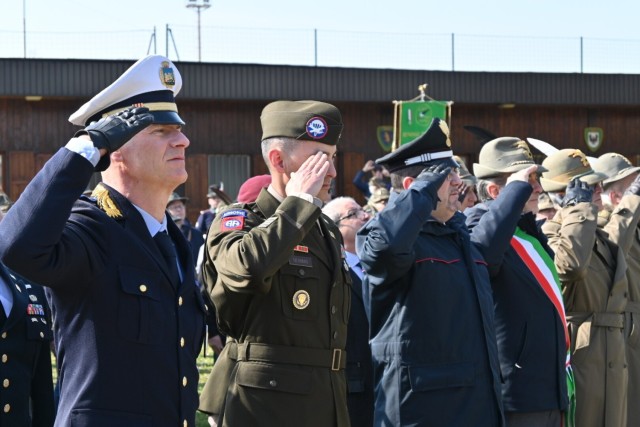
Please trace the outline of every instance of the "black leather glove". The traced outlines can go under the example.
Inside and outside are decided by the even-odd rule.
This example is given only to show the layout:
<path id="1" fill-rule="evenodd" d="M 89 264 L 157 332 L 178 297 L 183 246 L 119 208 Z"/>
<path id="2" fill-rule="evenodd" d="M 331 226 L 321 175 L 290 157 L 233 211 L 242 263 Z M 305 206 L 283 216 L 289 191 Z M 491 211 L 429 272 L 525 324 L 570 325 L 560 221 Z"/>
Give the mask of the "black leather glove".
<path id="1" fill-rule="evenodd" d="M 563 208 L 567 206 L 572 206 L 578 203 L 585 202 L 591 202 L 594 190 L 593 187 L 584 182 L 580 181 L 579 178 L 573 178 L 569 183 L 566 190 L 565 195 L 560 204 Z"/>
<path id="2" fill-rule="evenodd" d="M 108 153 L 118 150 L 121 147 L 134 136 L 148 126 L 153 122 L 153 116 L 149 113 L 149 109 L 144 107 L 137 107 L 139 108 L 128 109 L 114 115 L 111 115 L 96 122 L 92 122 L 83 130 L 76 132 L 75 137 L 85 134 L 89 135 L 95 147 L 99 149 L 106 149 Z"/>
<path id="3" fill-rule="evenodd" d="M 459 193 L 458 200 L 461 204 L 463 202 L 466 196 L 468 191 L 470 190 L 470 186 L 469 186 L 463 182 L 459 188 Z"/>
<path id="4" fill-rule="evenodd" d="M 624 192 L 623 196 L 629 195 L 633 195 L 640 196 L 640 173 Z"/>
<path id="5" fill-rule="evenodd" d="M 434 205 L 441 200 L 437 197 L 437 193 L 445 180 L 451 172 L 452 168 L 448 163 L 442 162 L 427 166 L 417 177 L 416 182 L 426 182 L 427 184 L 426 189 L 428 193 L 432 198 Z"/>

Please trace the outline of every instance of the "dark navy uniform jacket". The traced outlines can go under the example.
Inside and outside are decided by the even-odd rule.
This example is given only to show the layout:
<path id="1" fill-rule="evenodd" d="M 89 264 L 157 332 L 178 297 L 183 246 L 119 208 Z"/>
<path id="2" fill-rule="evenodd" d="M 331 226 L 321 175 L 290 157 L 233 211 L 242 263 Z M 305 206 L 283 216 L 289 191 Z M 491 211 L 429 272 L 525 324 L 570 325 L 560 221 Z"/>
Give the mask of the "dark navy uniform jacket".
<path id="1" fill-rule="evenodd" d="M 348 325 L 346 349 L 347 353 L 347 364 L 345 372 L 347 380 L 347 403 L 351 425 L 351 427 L 373 427 L 373 375 L 371 353 L 369 342 L 369 326 L 364 304 L 363 293 L 363 283 L 356 273 L 350 270 L 352 282 L 351 291 L 351 307 Z"/>
<path id="2" fill-rule="evenodd" d="M 0 426 L 33 427 L 49 427 L 53 425 L 55 416 L 50 348 L 50 342 L 53 338 L 50 320 L 51 316 L 43 288 L 29 282 L 9 271 L 0 264 L 0 276 L 13 294 L 13 306 L 4 324 L 0 324 Z"/>
<path id="3" fill-rule="evenodd" d="M 78 198 L 87 186 L 94 169 L 89 161 L 64 147 L 53 156 L 31 182 L 0 224 L 0 256 L 7 266 L 31 280 L 50 287 L 59 367 L 60 398 L 56 426 L 126 427 L 194 425 L 198 398 L 197 394 L 198 376 L 196 361 L 204 337 L 204 304 L 195 282 L 193 268 L 183 268 L 185 278 L 178 288 L 170 282 L 167 264 L 154 242 L 140 213 L 124 196 L 105 186 L 107 197 L 99 208 L 95 199 Z M 173 221 L 168 220 L 168 228 L 183 266 L 194 266 L 188 244 Z"/>
<path id="4" fill-rule="evenodd" d="M 566 409 L 568 405 L 565 362 L 567 353 L 563 323 L 550 299 L 545 293 L 538 281 L 517 253 L 510 245 L 501 263 L 492 276 L 491 281 L 494 293 L 496 332 L 503 379 L 503 400 L 506 411 L 521 412 L 537 412 Z M 467 223 L 476 239 L 484 245 L 490 247 L 493 243 L 480 220 L 494 202 L 480 204 L 466 210 Z M 518 225 L 522 230 L 539 241 L 553 259 L 553 253 L 546 243 L 547 239 L 538 228 L 533 213 L 522 215 Z"/>
<path id="5" fill-rule="evenodd" d="M 498 262 L 509 243 L 521 211 L 513 208 L 509 198 L 495 201 L 496 209 L 484 217 L 495 243 L 483 253 L 471 240 L 461 213 L 456 213 L 445 225 L 430 218 L 433 207 L 424 182 L 415 182 L 406 192 L 392 194 L 388 206 L 359 230 L 357 237 L 358 255 L 365 271 L 370 293 L 371 341 L 374 371 L 375 409 L 374 426 L 475 427 L 495 427 L 504 425 L 499 364 L 494 327 L 493 302 L 487 264 Z M 530 187 L 529 183 L 511 183 L 503 193 L 525 186 Z"/>

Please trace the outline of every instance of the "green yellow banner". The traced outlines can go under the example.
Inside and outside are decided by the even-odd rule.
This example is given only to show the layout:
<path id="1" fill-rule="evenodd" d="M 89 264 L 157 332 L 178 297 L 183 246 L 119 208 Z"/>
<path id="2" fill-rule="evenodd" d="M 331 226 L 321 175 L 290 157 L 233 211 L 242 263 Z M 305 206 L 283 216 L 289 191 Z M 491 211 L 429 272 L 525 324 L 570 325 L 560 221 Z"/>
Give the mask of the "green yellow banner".
<path id="1" fill-rule="evenodd" d="M 397 134 L 395 136 L 395 144 L 399 146 L 411 141 L 424 133 L 428 128 L 433 118 L 437 117 L 447 122 L 448 109 L 450 101 L 444 101 L 428 100 L 426 101 L 401 101 L 396 103 L 395 122 Z"/>

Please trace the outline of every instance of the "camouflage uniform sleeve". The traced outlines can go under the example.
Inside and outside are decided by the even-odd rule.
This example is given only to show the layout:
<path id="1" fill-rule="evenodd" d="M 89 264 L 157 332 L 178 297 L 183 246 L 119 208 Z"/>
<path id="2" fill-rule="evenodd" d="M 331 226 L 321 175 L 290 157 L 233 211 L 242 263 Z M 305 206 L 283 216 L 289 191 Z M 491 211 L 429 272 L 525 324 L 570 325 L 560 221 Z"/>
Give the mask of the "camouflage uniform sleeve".
<path id="1" fill-rule="evenodd" d="M 574 206 L 568 206 L 559 210 L 553 220 L 547 221 L 542 226 L 543 231 L 548 238 L 548 244 L 555 254 L 554 262 L 561 281 L 572 281 L 581 279 L 586 276 L 596 237 L 597 219 L 597 206 L 590 203 L 579 203 Z"/>
<path id="2" fill-rule="evenodd" d="M 267 218 L 263 217 L 257 209 L 251 209 L 252 205 L 233 205 L 217 215 L 208 234 L 206 245 L 205 271 L 211 271 L 211 265 L 215 269 L 216 279 L 228 290 L 237 292 L 266 294 L 270 289 L 272 279 L 276 273 L 288 260 L 295 246 L 299 244 L 307 233 L 316 223 L 322 211 L 315 205 L 297 197 L 287 197 L 277 208 L 274 214 Z M 212 274 L 205 274 L 205 281 L 208 289 L 214 286 Z"/>

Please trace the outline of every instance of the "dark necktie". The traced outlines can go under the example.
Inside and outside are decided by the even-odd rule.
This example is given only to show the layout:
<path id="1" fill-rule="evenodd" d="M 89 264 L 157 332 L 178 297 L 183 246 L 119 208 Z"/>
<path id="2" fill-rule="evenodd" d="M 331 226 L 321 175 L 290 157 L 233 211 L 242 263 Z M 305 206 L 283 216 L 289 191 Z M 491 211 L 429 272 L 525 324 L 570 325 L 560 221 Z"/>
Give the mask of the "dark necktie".
<path id="1" fill-rule="evenodd" d="M 0 304 L 0 329 L 3 327 L 5 322 L 6 322 L 7 318 L 4 307 Z"/>
<path id="2" fill-rule="evenodd" d="M 165 259 L 166 263 L 168 267 L 172 284 L 177 287 L 180 283 L 177 260 L 177 257 L 175 247 L 170 237 L 165 230 L 157 233 L 153 238 Z"/>

